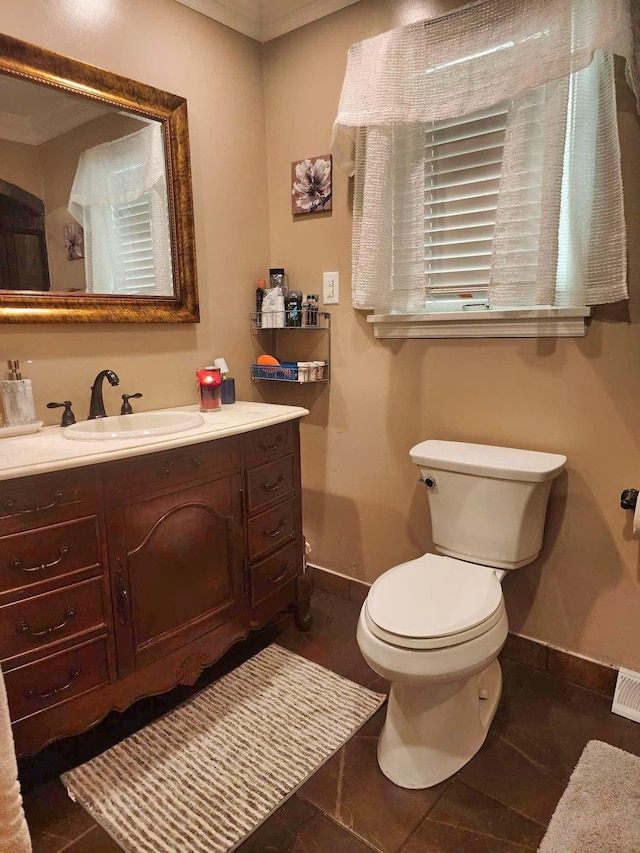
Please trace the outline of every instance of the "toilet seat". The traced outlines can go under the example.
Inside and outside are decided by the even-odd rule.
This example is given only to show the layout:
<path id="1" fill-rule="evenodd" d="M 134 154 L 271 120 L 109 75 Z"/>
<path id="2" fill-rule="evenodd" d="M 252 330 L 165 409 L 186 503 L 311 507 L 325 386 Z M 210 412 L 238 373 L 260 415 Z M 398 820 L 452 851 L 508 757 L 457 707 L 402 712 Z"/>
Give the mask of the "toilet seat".
<path id="1" fill-rule="evenodd" d="M 369 630 L 380 639 L 395 646 L 410 649 L 436 649 L 460 644 L 483 634 L 499 622 L 504 614 L 504 604 L 501 585 L 493 568 L 448 557 L 426 554 L 419 558 L 399 565 L 389 570 L 374 582 L 365 603 L 364 614 Z"/>

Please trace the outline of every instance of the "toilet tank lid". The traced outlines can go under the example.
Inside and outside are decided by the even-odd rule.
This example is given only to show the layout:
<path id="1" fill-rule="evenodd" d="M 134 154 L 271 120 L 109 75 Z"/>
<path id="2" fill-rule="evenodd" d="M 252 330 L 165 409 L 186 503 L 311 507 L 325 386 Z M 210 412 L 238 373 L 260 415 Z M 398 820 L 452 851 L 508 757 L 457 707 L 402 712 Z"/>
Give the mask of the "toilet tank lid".
<path id="1" fill-rule="evenodd" d="M 542 482 L 556 477 L 562 470 L 567 461 L 565 455 L 495 446 L 452 441 L 428 440 L 415 445 L 410 451 L 410 457 L 415 464 L 432 468 L 504 479 L 532 482 Z"/>

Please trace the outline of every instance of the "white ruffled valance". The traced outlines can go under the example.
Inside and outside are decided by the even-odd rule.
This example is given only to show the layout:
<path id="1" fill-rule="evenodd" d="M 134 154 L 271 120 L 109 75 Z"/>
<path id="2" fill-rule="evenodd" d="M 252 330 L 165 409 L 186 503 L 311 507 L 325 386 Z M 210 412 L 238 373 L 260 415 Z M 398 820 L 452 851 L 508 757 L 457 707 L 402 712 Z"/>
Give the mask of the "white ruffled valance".
<path id="1" fill-rule="evenodd" d="M 508 104 L 507 122 L 489 291 L 491 304 L 593 304 L 626 297 L 626 265 L 621 172 L 615 108 L 612 53 L 626 57 L 628 78 L 637 94 L 638 61 L 632 27 L 638 20 L 638 0 L 484 0 L 442 17 L 407 25 L 351 46 L 330 149 L 338 164 L 354 177 L 353 301 L 355 307 L 408 311 L 424 307 L 424 130 L 428 123 L 470 115 L 500 103 Z M 519 233 L 524 208 L 539 247 L 524 254 Z M 568 239 L 578 260 L 557 256 Z M 557 277 L 562 275 L 563 295 L 557 298 Z M 592 197 L 585 209 L 585 187 Z"/>

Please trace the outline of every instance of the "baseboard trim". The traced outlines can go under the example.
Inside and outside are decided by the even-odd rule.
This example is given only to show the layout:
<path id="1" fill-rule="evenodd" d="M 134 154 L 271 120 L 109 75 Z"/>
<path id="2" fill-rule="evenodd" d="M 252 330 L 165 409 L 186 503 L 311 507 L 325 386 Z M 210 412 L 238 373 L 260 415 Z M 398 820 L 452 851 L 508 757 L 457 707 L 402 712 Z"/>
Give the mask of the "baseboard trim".
<path id="1" fill-rule="evenodd" d="M 538 670 L 547 672 L 555 677 L 613 698 L 618 671 L 616 667 L 582 657 L 574 653 L 554 647 L 548 644 L 510 632 L 500 657 Z M 310 565 L 313 573 L 313 582 L 315 590 L 329 593 L 361 604 L 367 596 L 370 584 L 324 568 Z"/>

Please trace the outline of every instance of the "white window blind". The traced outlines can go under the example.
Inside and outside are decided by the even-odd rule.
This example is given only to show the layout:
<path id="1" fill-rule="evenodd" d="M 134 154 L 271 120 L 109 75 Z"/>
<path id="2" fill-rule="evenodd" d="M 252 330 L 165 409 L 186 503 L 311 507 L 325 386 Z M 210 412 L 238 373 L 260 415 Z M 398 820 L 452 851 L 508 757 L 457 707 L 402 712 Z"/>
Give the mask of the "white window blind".
<path id="1" fill-rule="evenodd" d="M 113 205 L 112 209 L 121 271 L 120 281 L 125 293 L 132 294 L 155 293 L 156 277 L 153 246 L 151 201 L 148 193 L 133 202 Z"/>
<path id="2" fill-rule="evenodd" d="M 500 104 L 486 110 L 465 117 L 429 123 L 425 133 L 425 196 L 424 200 L 425 278 L 428 301 L 440 299 L 486 297 L 489 281 L 507 115 L 507 104 Z"/>

